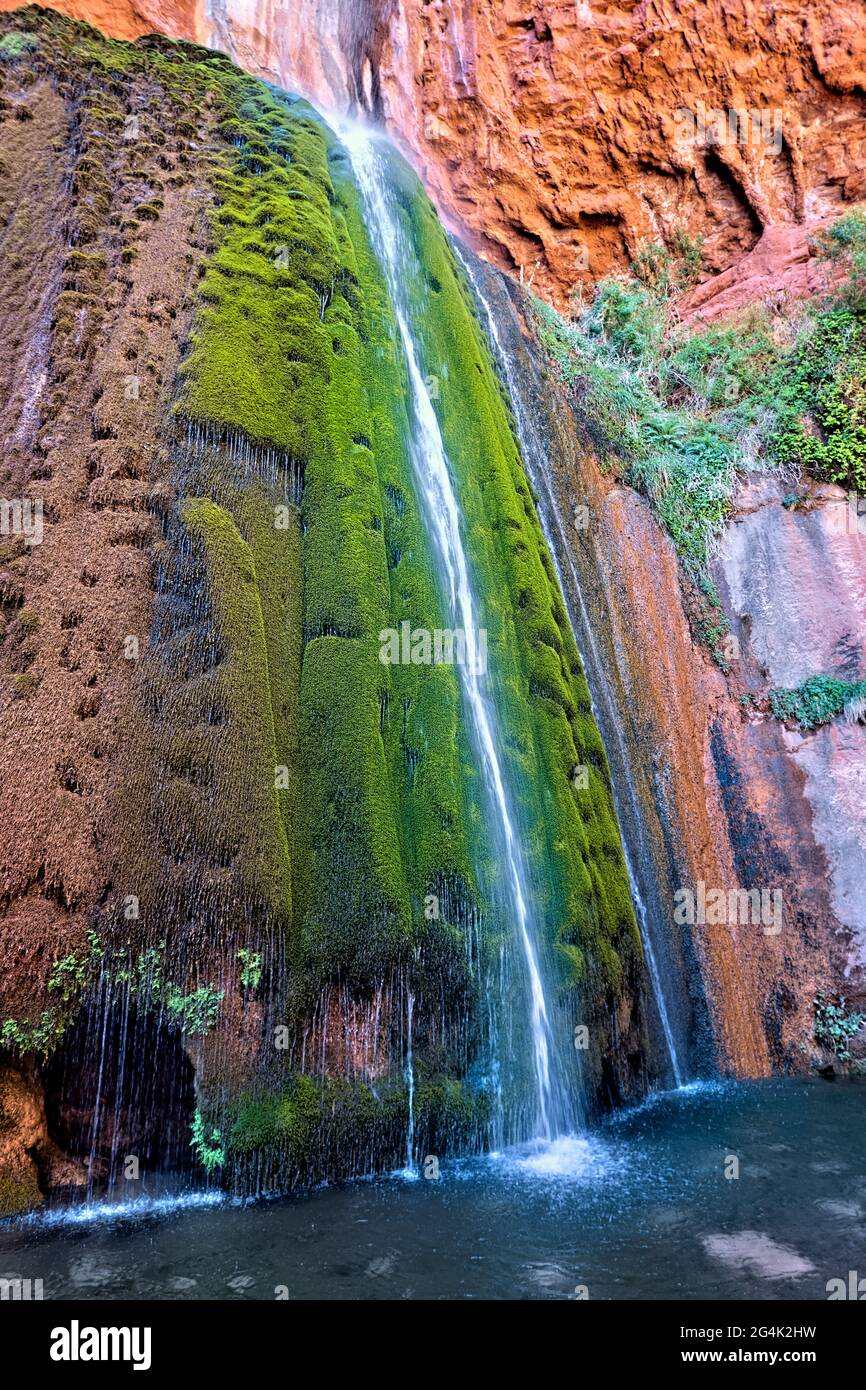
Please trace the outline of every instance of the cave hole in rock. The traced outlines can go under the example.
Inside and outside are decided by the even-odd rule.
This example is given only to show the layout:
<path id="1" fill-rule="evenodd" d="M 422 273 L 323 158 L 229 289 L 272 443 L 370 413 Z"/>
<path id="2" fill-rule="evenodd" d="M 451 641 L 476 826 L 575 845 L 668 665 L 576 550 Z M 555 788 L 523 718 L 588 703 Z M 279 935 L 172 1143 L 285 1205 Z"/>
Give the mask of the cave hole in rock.
<path id="1" fill-rule="evenodd" d="M 84 1008 L 65 1036 L 63 1044 L 42 1067 L 49 1135 L 70 1158 L 86 1166 L 93 1189 L 121 1189 L 134 1200 L 154 1179 L 192 1169 L 196 1165 L 190 1145 L 191 1125 L 196 1105 L 194 1068 L 185 1050 L 180 1032 L 167 1026 L 156 1009 L 143 1009 L 123 999 L 107 999 L 101 996 Z"/>

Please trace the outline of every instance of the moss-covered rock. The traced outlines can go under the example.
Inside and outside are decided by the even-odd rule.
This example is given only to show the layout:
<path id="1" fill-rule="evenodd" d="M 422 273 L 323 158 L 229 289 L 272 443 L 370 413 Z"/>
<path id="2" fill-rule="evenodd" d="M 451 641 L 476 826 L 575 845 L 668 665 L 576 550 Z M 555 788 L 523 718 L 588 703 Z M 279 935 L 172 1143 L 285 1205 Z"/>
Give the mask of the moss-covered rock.
<path id="1" fill-rule="evenodd" d="M 585 986 L 590 1007 L 605 996 L 615 996 L 638 977 L 641 948 L 613 803 L 607 758 L 591 710 L 590 695 L 514 435 L 513 422 L 467 287 L 434 209 L 410 169 L 395 155 L 391 162 L 406 233 L 416 251 L 417 271 L 409 290 L 421 339 L 424 370 L 438 382 L 434 402 L 461 504 L 466 545 L 474 571 L 479 624 L 487 630 L 500 717 L 523 841 L 528 851 L 536 909 L 558 951 L 565 979 Z"/>
<path id="2" fill-rule="evenodd" d="M 477 1065 L 484 1038 L 480 981 L 510 930 L 477 761 L 453 665 L 384 664 L 379 653 L 383 630 L 446 628 L 449 624 L 411 466 L 409 384 L 397 325 L 345 149 L 310 106 L 240 72 L 222 55 L 152 36 L 133 45 L 110 43 L 84 25 L 28 9 L 15 22 L 38 38 L 21 56 L 59 83 L 75 112 L 74 211 L 53 332 L 68 354 L 93 353 L 103 307 L 185 181 L 194 179 L 206 249 L 171 414 L 151 463 L 155 605 L 128 724 L 133 772 L 118 794 L 116 896 L 101 908 L 111 949 L 156 950 L 181 999 L 220 1000 L 219 1020 L 196 1054 L 204 1133 L 220 1132 L 233 1181 L 276 1183 L 376 1166 L 402 1157 L 410 1104 L 405 1079 L 407 1009 L 412 1009 L 417 1143 L 435 1153 L 483 1143 L 488 1103 Z M 605 758 L 583 673 L 515 440 L 512 418 L 466 286 L 432 206 L 409 168 L 395 156 L 390 169 L 418 265 L 408 291 L 425 371 L 439 382 L 436 405 L 459 499 L 481 623 L 487 631 L 505 767 L 541 930 L 565 1003 L 608 1014 L 624 992 L 639 989 L 640 949 Z M 328 1028 L 335 1007 L 346 1021 L 357 1006 L 378 1061 L 374 1079 L 355 1037 L 342 1041 L 340 1081 Z M 256 991 L 244 986 L 238 959 L 258 960 Z M 274 1049 L 274 1026 L 288 1028 L 286 1054 Z"/>
<path id="3" fill-rule="evenodd" d="M 24 1172 L 17 1171 L 11 1173 L 0 1170 L 0 1219 L 23 1214 L 42 1205 L 44 1199 L 39 1189 L 35 1168 Z"/>
<path id="4" fill-rule="evenodd" d="M 249 1190 L 253 1172 L 282 1175 L 282 1180 L 306 1181 L 323 1177 L 332 1180 L 396 1168 L 406 1160 L 406 1136 L 409 1113 L 408 1093 L 405 1085 L 396 1080 L 376 1086 L 342 1079 L 315 1079 L 304 1074 L 289 1078 L 281 1095 L 266 1098 L 240 1097 L 233 1108 L 229 1133 L 228 1181 L 242 1190 Z M 413 1115 L 416 1154 L 441 1160 L 455 1153 L 477 1150 L 483 1145 L 489 1116 L 488 1099 L 454 1077 L 438 1076 L 422 1082 L 415 1093 Z"/>

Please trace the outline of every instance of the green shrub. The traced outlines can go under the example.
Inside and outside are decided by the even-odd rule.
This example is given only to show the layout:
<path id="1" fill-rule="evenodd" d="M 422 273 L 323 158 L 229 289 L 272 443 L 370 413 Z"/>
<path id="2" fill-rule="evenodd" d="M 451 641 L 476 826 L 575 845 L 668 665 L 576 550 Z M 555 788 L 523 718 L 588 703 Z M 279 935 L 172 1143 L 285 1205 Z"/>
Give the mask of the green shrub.
<path id="1" fill-rule="evenodd" d="M 35 1053 L 45 1057 L 60 1040 L 78 1013 L 87 991 L 101 983 L 107 990 L 120 989 L 143 1009 L 165 1007 L 169 1024 L 189 1036 L 201 1036 L 213 1029 L 224 994 L 207 984 L 189 992 L 164 979 L 163 969 L 164 941 L 133 954 L 125 947 L 105 948 L 94 931 L 88 931 L 88 951 L 70 953 L 54 961 L 47 981 L 47 992 L 58 997 L 35 1021 L 24 1019 L 7 1019 L 0 1030 L 0 1041 L 22 1053 Z M 256 958 L 251 958 L 247 966 L 253 971 Z"/>
<path id="2" fill-rule="evenodd" d="M 684 228 L 675 228 L 672 234 L 670 248 L 659 242 L 644 243 L 632 264 L 632 274 L 659 298 L 664 299 L 676 291 L 683 291 L 694 285 L 699 278 L 703 260 L 703 236 L 692 239 Z"/>
<path id="3" fill-rule="evenodd" d="M 804 469 L 821 479 L 866 492 L 866 214 L 853 210 L 819 238 L 820 255 L 850 271 L 844 283 L 805 309 L 792 345 L 779 345 L 766 310 L 753 307 L 732 323 L 690 329 L 679 322 L 671 297 L 694 281 L 700 267 L 700 246 L 681 237 L 670 250 L 654 242 L 641 249 L 628 276 L 610 278 L 599 283 L 593 302 L 570 321 L 535 299 L 536 332 L 561 380 L 572 389 L 578 419 L 603 468 L 611 468 L 649 498 L 688 570 L 696 577 L 705 572 L 711 545 L 724 527 L 741 471 L 762 469 L 782 473 Z"/>
<path id="4" fill-rule="evenodd" d="M 252 990 L 257 989 L 261 981 L 262 973 L 262 958 L 260 952 L 252 952 L 246 949 L 242 949 L 237 952 L 237 958 L 241 965 L 240 980 L 242 987 Z"/>
<path id="5" fill-rule="evenodd" d="M 866 304 L 858 309 L 846 303 L 834 306 L 817 318 L 786 360 L 772 375 L 767 390 L 767 400 L 776 399 L 776 422 L 768 444 L 780 462 L 808 470 L 818 478 L 859 491 L 866 491 Z"/>
<path id="6" fill-rule="evenodd" d="M 226 1155 L 219 1128 L 212 1128 L 209 1137 L 206 1131 L 201 1113 L 197 1108 L 192 1122 L 190 1146 L 209 1175 L 225 1164 Z"/>
<path id="7" fill-rule="evenodd" d="M 52 1007 L 43 1011 L 36 1021 L 9 1019 L 5 1020 L 0 1031 L 0 1040 L 7 1047 L 16 1049 L 21 1054 L 33 1054 L 46 1058 L 61 1039 L 66 1030 L 68 1021 L 60 1011 Z"/>
<path id="8" fill-rule="evenodd" d="M 224 996 L 224 991 L 217 991 L 207 985 L 185 994 L 175 986 L 168 986 L 165 997 L 165 1006 L 171 1016 L 185 1035 L 194 1036 L 204 1035 L 212 1029 L 216 1021 L 220 1004 Z"/>
<path id="9" fill-rule="evenodd" d="M 831 263 L 850 266 L 851 274 L 842 288 L 842 295 L 846 303 L 855 309 L 862 310 L 866 291 L 866 210 L 857 208 L 841 217 L 829 228 L 819 233 L 816 240 L 820 256 Z"/>
<path id="10" fill-rule="evenodd" d="M 769 692 L 770 708 L 777 719 L 796 722 L 801 728 L 812 729 L 830 721 L 840 714 L 850 703 L 862 700 L 866 695 L 866 681 L 848 682 L 827 676 L 814 676 L 799 687 L 792 689 L 777 688 Z"/>

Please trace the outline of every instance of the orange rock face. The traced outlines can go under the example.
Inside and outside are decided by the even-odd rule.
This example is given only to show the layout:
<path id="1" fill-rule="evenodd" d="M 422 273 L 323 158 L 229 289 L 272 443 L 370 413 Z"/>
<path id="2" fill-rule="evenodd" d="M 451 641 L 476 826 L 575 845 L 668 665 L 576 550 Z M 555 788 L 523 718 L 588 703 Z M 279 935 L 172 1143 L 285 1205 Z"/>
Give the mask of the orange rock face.
<path id="1" fill-rule="evenodd" d="M 147 33 L 160 32 L 173 36 L 199 41 L 198 16 L 202 7 L 194 0 L 120 0 L 64 0 L 48 7 L 75 19 L 86 21 L 110 37 L 131 41 Z M 0 12 L 11 11 L 19 7 L 14 0 L 0 0 Z"/>
<path id="2" fill-rule="evenodd" d="M 866 38 L 852 6 L 789 0 L 771 6 L 736 0 L 665 0 L 635 6 L 602 0 L 454 0 L 407 7 L 407 26 L 394 26 L 380 79 L 388 122 L 421 154 L 426 179 L 443 207 L 472 229 L 480 247 L 507 270 L 522 267 L 537 287 L 562 303 L 580 280 L 596 278 L 627 263 L 643 238 L 669 238 L 677 226 L 705 238 L 708 267 L 721 271 L 754 246 L 767 228 L 790 227 L 836 212 L 841 202 L 863 195 L 866 128 L 862 98 Z"/>
<path id="3" fill-rule="evenodd" d="M 55 7 L 121 38 L 156 30 L 219 47 L 250 70 L 308 95 L 326 109 L 361 109 L 381 117 L 412 156 L 445 217 L 470 236 L 478 251 L 564 305 L 575 286 L 627 265 L 643 239 L 669 239 L 678 227 L 703 238 L 709 271 L 723 272 L 761 242 L 765 262 L 759 280 L 783 274 L 799 293 L 806 277 L 791 272 L 792 247 L 805 245 L 804 230 L 866 194 L 866 39 L 861 6 L 836 0 L 781 0 L 771 6 L 748 0 L 653 0 L 641 5 L 601 0 L 301 0 L 288 9 L 266 0 L 63 0 Z"/>

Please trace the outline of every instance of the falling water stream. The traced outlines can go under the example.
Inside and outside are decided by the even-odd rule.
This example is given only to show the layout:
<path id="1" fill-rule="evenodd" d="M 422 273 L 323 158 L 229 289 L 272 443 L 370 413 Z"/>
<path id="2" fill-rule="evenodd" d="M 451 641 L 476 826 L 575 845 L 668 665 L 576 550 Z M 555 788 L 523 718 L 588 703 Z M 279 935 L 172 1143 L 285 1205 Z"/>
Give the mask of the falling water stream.
<path id="1" fill-rule="evenodd" d="M 413 1039 L 414 994 L 409 990 L 407 998 L 407 1036 L 406 1069 L 408 1108 L 408 1119 L 406 1149 L 406 1174 L 415 1176 L 414 1165 L 414 1095 L 415 1089 Z"/>
<path id="2" fill-rule="evenodd" d="M 596 648 L 591 621 L 585 607 L 579 575 L 573 561 L 569 558 L 572 586 L 563 584 L 559 555 L 569 555 L 569 548 L 562 530 L 560 511 L 553 496 L 544 447 L 537 430 L 527 416 L 509 358 L 500 339 L 493 311 L 470 264 L 452 240 L 452 245 L 484 315 L 498 365 L 508 388 L 516 423 L 521 452 L 535 490 L 542 492 L 546 505 L 539 507 L 539 516 L 577 642 L 583 636 L 581 658 L 591 677 L 591 699 L 594 716 L 604 730 L 618 740 L 621 766 L 627 771 L 629 762 L 620 721 L 617 716 L 613 694 L 605 678 L 604 665 Z M 633 782 L 627 775 L 622 786 L 615 778 L 613 788 L 633 898 L 637 911 L 648 972 L 674 1085 L 680 1087 L 686 1078 L 672 1022 L 673 1009 L 668 999 L 646 906 L 634 869 L 634 855 L 630 848 L 622 811 L 623 796 L 629 800 L 633 825 L 641 827 L 641 818 Z M 559 532 L 560 547 L 556 545 L 550 528 L 552 519 Z M 569 594 L 575 594 L 581 612 L 573 614 Z M 640 853 L 648 856 L 647 846 L 639 845 Z M 604 706 L 604 719 L 600 719 L 599 702 Z M 592 660 L 587 666 L 586 658 L 587 647 Z"/>
<path id="3" fill-rule="evenodd" d="M 466 659 L 461 665 L 462 688 L 484 772 L 505 866 L 509 896 L 526 974 L 534 1070 L 534 1136 L 550 1140 L 568 1128 L 573 1107 L 552 1066 L 553 1035 L 537 945 L 537 930 L 529 899 L 526 870 L 514 826 L 500 754 L 494 706 L 487 691 L 468 561 L 461 533 L 460 511 L 436 414 L 420 366 L 408 303 L 403 288 L 414 272 L 413 254 L 405 239 L 389 185 L 386 142 L 370 130 L 354 125 L 342 127 L 340 134 L 349 153 L 365 208 L 367 225 L 389 287 L 406 362 L 411 390 L 412 421 L 411 444 L 412 460 L 425 519 L 437 551 L 455 629 L 464 633 Z"/>

